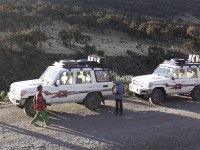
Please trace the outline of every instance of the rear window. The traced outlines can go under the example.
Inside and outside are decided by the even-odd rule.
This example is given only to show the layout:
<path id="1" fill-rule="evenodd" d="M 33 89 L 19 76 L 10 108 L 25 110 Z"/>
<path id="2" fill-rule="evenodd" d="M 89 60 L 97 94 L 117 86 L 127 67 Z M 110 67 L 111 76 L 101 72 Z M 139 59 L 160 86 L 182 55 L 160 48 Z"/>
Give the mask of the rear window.
<path id="1" fill-rule="evenodd" d="M 97 83 L 98 82 L 106 82 L 111 81 L 110 74 L 108 70 L 98 70 L 100 71 L 95 71 L 95 75 Z"/>

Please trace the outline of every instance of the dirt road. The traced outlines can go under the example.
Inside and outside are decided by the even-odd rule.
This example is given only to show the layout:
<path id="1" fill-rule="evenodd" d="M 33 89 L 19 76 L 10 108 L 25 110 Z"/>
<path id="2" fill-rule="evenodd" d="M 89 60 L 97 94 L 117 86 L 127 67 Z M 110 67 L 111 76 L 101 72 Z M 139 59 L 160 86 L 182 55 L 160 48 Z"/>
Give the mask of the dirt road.
<path id="1" fill-rule="evenodd" d="M 39 120 L 39 127 L 35 127 L 30 125 L 31 118 L 25 115 L 22 110 L 10 104 L 2 106 L 0 106 L 0 149 L 46 149 L 50 150 L 71 149 L 79 150 L 90 149 L 117 149 L 150 150 L 200 150 L 200 103 L 192 101 L 189 97 L 175 97 L 173 96 L 168 98 L 162 105 L 152 105 L 147 101 L 131 97 L 124 99 L 124 116 L 114 116 L 114 101 L 110 100 L 106 101 L 106 106 L 102 105 L 100 109 L 93 111 L 88 110 L 85 106 L 74 103 L 54 105 L 48 108 L 51 113 L 48 113 L 50 121 L 53 123 L 52 126 L 47 127 Z"/>

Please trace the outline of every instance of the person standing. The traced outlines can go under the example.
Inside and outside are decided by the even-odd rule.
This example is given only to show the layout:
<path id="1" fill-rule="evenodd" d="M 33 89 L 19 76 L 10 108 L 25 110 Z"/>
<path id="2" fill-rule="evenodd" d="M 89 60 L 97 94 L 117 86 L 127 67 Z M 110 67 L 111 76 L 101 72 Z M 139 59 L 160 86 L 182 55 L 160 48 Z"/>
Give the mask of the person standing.
<path id="1" fill-rule="evenodd" d="M 120 115 L 124 114 L 123 113 L 123 104 L 122 103 L 123 99 L 124 87 L 122 85 L 120 80 L 117 80 L 116 82 L 116 86 L 114 90 L 115 99 L 116 103 L 116 116 L 118 113 L 118 107 L 120 104 Z"/>
<path id="2" fill-rule="evenodd" d="M 33 125 L 37 125 L 36 123 L 39 117 L 40 116 L 41 116 L 45 124 L 48 126 L 51 124 L 48 120 L 47 117 L 46 110 L 45 112 L 46 106 L 46 102 L 42 94 L 42 85 L 39 85 L 36 89 L 36 93 L 33 99 L 34 111 L 35 109 L 36 113 L 33 119 L 32 120 L 31 124 Z"/>

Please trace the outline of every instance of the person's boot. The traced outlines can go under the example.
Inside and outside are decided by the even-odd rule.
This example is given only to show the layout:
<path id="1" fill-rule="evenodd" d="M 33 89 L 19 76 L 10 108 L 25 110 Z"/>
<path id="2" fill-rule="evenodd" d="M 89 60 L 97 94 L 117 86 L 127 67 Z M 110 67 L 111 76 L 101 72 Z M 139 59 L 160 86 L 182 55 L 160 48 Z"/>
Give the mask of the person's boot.
<path id="1" fill-rule="evenodd" d="M 36 126 L 37 126 L 39 125 L 35 122 L 33 121 L 32 120 L 31 125 Z"/>

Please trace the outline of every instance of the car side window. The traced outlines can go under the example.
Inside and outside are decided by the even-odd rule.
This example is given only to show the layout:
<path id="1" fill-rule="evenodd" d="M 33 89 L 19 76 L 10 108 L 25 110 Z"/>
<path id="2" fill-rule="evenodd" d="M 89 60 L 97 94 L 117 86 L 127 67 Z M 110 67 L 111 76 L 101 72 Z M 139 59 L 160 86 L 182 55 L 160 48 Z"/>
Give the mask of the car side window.
<path id="1" fill-rule="evenodd" d="M 175 72 L 175 77 L 178 79 L 183 79 L 185 76 L 185 69 L 181 68 L 180 69 L 176 69 Z"/>
<path id="2" fill-rule="evenodd" d="M 98 70 L 100 71 L 95 71 L 95 75 L 97 83 L 98 82 L 107 82 L 111 80 L 110 75 L 110 73 L 106 70 Z"/>
<path id="3" fill-rule="evenodd" d="M 92 81 L 91 75 L 90 71 L 79 71 L 78 73 L 77 71 L 76 78 L 76 84 L 80 84 L 91 83 Z"/>
<path id="4" fill-rule="evenodd" d="M 71 72 L 62 72 L 60 76 L 60 85 L 65 85 L 72 84 L 73 80 L 73 73 Z"/>
<path id="5" fill-rule="evenodd" d="M 187 78 L 198 78 L 197 72 L 197 68 L 187 68 Z"/>

